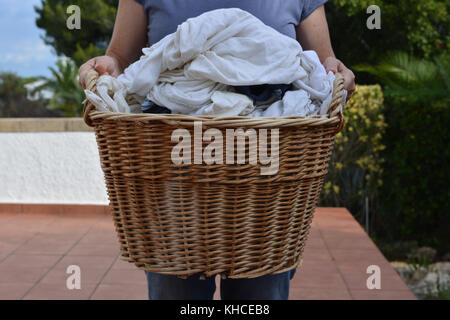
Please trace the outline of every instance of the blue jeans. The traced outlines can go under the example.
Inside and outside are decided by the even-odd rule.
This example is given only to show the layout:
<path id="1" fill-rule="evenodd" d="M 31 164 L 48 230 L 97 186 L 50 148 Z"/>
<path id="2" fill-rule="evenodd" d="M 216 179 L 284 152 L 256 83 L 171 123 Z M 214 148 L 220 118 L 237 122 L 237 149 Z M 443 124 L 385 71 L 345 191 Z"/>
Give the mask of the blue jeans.
<path id="1" fill-rule="evenodd" d="M 293 269 L 283 273 L 272 275 L 267 275 L 255 278 L 247 279 L 221 279 L 220 292 L 222 300 L 287 300 L 289 295 L 290 281 L 294 275 L 297 269 Z M 212 300 L 216 288 L 215 277 L 208 277 L 203 280 L 199 279 L 199 275 L 195 275 L 191 276 L 186 279 L 182 279 L 176 276 L 145 272 L 148 284 L 148 294 L 150 300 Z"/>

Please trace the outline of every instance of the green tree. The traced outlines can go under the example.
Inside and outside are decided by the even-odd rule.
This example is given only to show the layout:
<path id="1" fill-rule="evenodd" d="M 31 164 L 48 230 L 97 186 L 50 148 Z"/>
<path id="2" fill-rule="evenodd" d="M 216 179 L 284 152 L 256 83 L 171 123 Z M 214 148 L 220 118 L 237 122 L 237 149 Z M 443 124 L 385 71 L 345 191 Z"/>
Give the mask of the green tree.
<path id="1" fill-rule="evenodd" d="M 52 110 L 60 110 L 65 116 L 72 117 L 81 116 L 83 107 L 82 102 L 84 99 L 84 93 L 81 87 L 79 86 L 77 78 L 78 74 L 77 68 L 74 62 L 68 59 L 64 60 L 58 60 L 56 64 L 58 69 L 51 67 L 49 68 L 52 74 L 52 78 L 47 78 L 41 77 L 40 79 L 44 80 L 43 84 L 35 88 L 33 92 L 35 93 L 46 89 L 51 91 L 54 93 L 48 104 L 48 108 Z"/>
<path id="2" fill-rule="evenodd" d="M 59 116 L 58 112 L 51 111 L 45 108 L 43 101 L 30 101 L 27 96 L 28 92 L 25 86 L 28 82 L 32 82 L 36 79 L 24 79 L 13 73 L 0 73 L 0 117 L 50 117 Z"/>
<path id="3" fill-rule="evenodd" d="M 450 251 L 450 235 L 448 231 L 450 227 L 450 186 L 448 182 L 450 178 L 450 150 L 448 146 L 450 142 L 450 110 L 449 106 L 450 78 L 450 56 L 445 54 L 429 59 L 414 58 L 404 53 L 395 53 L 383 59 L 375 66 L 360 66 L 359 70 L 369 72 L 377 77 L 384 84 L 385 100 L 385 117 L 388 125 L 384 141 L 386 148 L 383 154 L 385 160 L 383 175 L 384 186 L 381 193 L 382 208 L 377 225 L 378 235 L 388 241 L 407 241 L 416 240 L 419 244 L 436 247 L 441 255 Z"/>
<path id="4" fill-rule="evenodd" d="M 51 45 L 55 50 L 58 55 L 64 55 L 73 59 L 78 66 L 92 57 L 104 54 L 109 43 L 113 28 L 117 8 L 118 0 L 80 0 L 75 3 L 71 0 L 41 0 L 41 7 L 35 7 L 38 17 L 36 21 L 37 26 L 45 30 L 44 40 L 46 44 Z M 81 12 L 81 29 L 69 30 L 66 25 L 66 21 L 69 16 L 66 11 L 68 6 L 73 4 L 79 5 Z"/>
<path id="5" fill-rule="evenodd" d="M 450 41 L 449 30 L 450 18 L 449 14 L 450 8 L 450 2 L 446 0 L 423 0 L 419 1 L 401 0 L 336 0 L 328 2 L 327 9 L 327 15 L 334 48 L 337 56 L 350 66 L 363 63 L 375 64 L 387 51 L 402 51 L 423 58 L 428 58 L 447 51 Z M 370 5 L 378 5 L 381 10 L 381 30 L 368 30 L 366 23 L 369 16 L 366 11 Z"/>

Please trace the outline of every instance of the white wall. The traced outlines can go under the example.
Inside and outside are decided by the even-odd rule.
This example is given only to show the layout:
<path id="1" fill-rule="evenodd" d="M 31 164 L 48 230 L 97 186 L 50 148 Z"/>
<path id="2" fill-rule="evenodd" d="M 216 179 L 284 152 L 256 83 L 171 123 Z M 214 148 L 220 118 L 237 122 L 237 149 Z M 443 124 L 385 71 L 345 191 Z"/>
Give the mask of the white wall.
<path id="1" fill-rule="evenodd" d="M 45 132 L 31 133 L 0 133 L 0 203 L 56 203 L 79 204 L 108 204 L 102 169 L 101 171 L 99 156 L 94 132 Z"/>

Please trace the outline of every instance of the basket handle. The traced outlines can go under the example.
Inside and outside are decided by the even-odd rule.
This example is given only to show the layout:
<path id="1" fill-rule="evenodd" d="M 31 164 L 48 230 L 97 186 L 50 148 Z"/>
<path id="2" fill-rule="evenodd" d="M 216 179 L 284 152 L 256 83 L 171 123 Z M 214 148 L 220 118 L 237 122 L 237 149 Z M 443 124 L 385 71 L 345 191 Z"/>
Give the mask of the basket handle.
<path id="1" fill-rule="evenodd" d="M 91 69 L 88 73 L 86 79 L 86 89 L 92 91 L 93 93 L 97 93 L 96 84 L 99 77 L 99 76 L 98 72 L 93 69 Z M 84 104 L 83 113 L 83 118 L 85 122 L 88 126 L 93 127 L 92 121 L 91 120 L 89 116 L 90 112 L 95 111 L 95 107 L 91 102 L 86 99 Z"/>
<path id="2" fill-rule="evenodd" d="M 334 86 L 332 98 L 332 101 L 328 110 L 329 117 L 333 117 L 338 116 L 340 119 L 340 123 L 337 129 L 337 133 L 341 131 L 344 125 L 343 108 L 340 107 L 343 102 L 343 98 L 345 89 L 344 88 L 344 76 L 340 73 L 336 73 L 335 76 Z"/>

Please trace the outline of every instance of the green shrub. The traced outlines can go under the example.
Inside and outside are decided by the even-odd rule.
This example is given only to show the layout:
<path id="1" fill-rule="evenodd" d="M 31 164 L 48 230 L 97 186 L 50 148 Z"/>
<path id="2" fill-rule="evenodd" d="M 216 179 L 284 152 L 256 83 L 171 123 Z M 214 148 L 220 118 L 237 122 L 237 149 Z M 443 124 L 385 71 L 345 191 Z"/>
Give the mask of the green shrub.
<path id="1" fill-rule="evenodd" d="M 389 126 L 387 130 L 385 141 L 387 148 L 384 154 L 386 161 L 384 168 L 384 179 L 386 186 L 382 191 L 383 202 L 382 223 L 379 227 L 379 231 L 388 240 L 395 238 L 401 240 L 417 240 L 421 246 L 430 246 L 438 248 L 440 253 L 450 252 L 450 208 L 449 204 L 450 194 L 449 182 L 450 178 L 450 152 L 449 145 L 450 109 L 432 101 L 428 104 L 414 105 L 396 102 L 391 99 L 386 104 L 386 116 Z"/>
<path id="2" fill-rule="evenodd" d="M 419 248 L 417 242 L 413 240 L 411 241 L 389 241 L 391 242 L 379 240 L 376 235 L 371 237 L 382 252 L 385 257 L 390 261 L 405 261 L 409 260 L 409 257 L 411 253 Z"/>
<path id="3" fill-rule="evenodd" d="M 371 211 L 376 210 L 376 201 L 382 182 L 381 178 L 383 160 L 380 156 L 380 152 L 385 148 L 381 141 L 386 126 L 382 112 L 383 100 L 382 90 L 378 84 L 370 86 L 358 86 L 352 98 L 347 104 L 344 109 L 345 125 L 342 131 L 337 135 L 335 149 L 329 165 L 329 173 L 325 181 L 320 206 L 339 206 L 348 208 L 353 215 L 362 223 L 363 217 L 365 198 L 368 197 Z"/>
<path id="4" fill-rule="evenodd" d="M 56 110 L 49 110 L 46 108 L 46 104 L 44 100 L 40 98 L 30 100 L 28 91 L 25 85 L 35 82 L 35 78 L 24 79 L 14 73 L 4 72 L 0 72 L 0 117 L 57 117 L 62 115 Z"/>
<path id="5" fill-rule="evenodd" d="M 449 92 L 450 88 L 450 55 L 444 54 L 428 60 L 414 58 L 401 53 L 386 57 L 377 65 L 364 69 L 377 77 L 384 84 L 385 102 L 384 114 L 388 125 L 383 143 L 387 146 L 382 155 L 385 160 L 383 175 L 384 186 L 381 194 L 382 206 L 377 224 L 377 231 L 379 238 L 385 241 L 401 241 L 416 240 L 420 246 L 430 246 L 438 249 L 438 254 L 450 253 L 450 166 L 450 136 L 449 132 L 450 124 Z"/>

